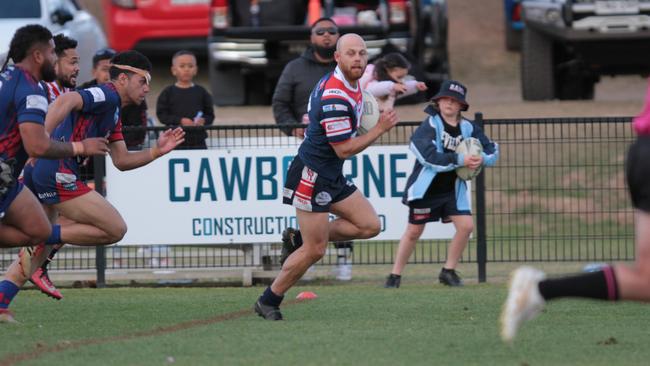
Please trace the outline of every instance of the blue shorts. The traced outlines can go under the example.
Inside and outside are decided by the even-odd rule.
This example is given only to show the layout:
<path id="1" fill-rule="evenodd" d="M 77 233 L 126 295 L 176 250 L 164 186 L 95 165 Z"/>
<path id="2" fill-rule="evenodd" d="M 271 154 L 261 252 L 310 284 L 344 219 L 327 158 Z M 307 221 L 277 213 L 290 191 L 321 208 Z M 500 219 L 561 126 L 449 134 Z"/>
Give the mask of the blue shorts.
<path id="1" fill-rule="evenodd" d="M 329 212 L 331 204 L 341 201 L 349 196 L 357 190 L 356 186 L 351 182 L 347 181 L 341 173 L 334 181 L 323 177 L 305 165 L 297 155 L 292 162 L 287 173 L 286 181 L 283 193 L 283 203 L 290 205 L 302 210 L 312 212 Z"/>
<path id="2" fill-rule="evenodd" d="M 424 224 L 441 220 L 444 223 L 452 222 L 450 216 L 465 215 L 471 215 L 471 210 L 458 210 L 456 203 L 455 191 L 451 192 L 432 196 L 412 201 L 408 203 L 409 209 L 409 223 L 417 225 Z"/>
<path id="3" fill-rule="evenodd" d="M 41 203 L 49 205 L 60 203 L 77 197 L 87 193 L 92 190 L 80 179 L 76 163 L 71 159 L 54 160 L 44 159 L 38 159 L 33 167 L 28 168 L 29 164 L 26 164 L 23 174 L 25 184 L 32 190 Z"/>
<path id="4" fill-rule="evenodd" d="M 0 219 L 4 216 L 6 212 L 23 188 L 23 184 L 20 182 L 16 182 L 5 194 L 0 200 Z"/>

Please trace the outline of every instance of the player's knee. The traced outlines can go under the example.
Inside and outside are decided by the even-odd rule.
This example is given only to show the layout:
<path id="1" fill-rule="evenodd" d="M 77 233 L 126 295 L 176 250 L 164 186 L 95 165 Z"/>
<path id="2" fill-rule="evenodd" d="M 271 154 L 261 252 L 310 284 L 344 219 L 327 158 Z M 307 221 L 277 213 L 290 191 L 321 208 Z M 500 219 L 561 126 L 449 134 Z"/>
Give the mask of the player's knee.
<path id="1" fill-rule="evenodd" d="M 111 227 L 107 229 L 107 244 L 112 244 L 122 240 L 127 231 L 127 227 L 126 223 L 122 220 L 113 224 Z"/>
<path id="2" fill-rule="evenodd" d="M 325 256 L 327 248 L 327 243 L 322 244 L 324 245 L 311 246 L 308 248 L 306 253 L 307 255 L 314 264 L 316 262 Z"/>
<path id="3" fill-rule="evenodd" d="M 31 246 L 37 245 L 42 243 L 46 241 L 49 237 L 51 233 L 51 224 L 47 221 L 38 220 L 38 222 L 34 222 L 29 225 L 24 232 L 29 239 L 25 244 Z"/>
<path id="4" fill-rule="evenodd" d="M 381 229 L 381 222 L 380 222 L 378 217 L 376 217 L 372 220 L 370 220 L 366 223 L 361 228 L 360 238 L 364 239 L 371 238 L 376 236 L 380 233 Z"/>

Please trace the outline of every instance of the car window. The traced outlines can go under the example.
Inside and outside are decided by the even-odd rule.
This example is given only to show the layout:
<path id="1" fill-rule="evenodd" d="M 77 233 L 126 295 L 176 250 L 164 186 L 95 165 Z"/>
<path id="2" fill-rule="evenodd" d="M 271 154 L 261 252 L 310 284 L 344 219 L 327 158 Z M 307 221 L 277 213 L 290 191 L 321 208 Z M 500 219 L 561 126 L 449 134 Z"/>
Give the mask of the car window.
<path id="1" fill-rule="evenodd" d="M 40 0 L 21 0 L 19 1 L 11 1 L 3 2 L 2 8 L 0 12 L 0 18 L 8 19 L 11 18 L 41 18 L 41 7 Z"/>

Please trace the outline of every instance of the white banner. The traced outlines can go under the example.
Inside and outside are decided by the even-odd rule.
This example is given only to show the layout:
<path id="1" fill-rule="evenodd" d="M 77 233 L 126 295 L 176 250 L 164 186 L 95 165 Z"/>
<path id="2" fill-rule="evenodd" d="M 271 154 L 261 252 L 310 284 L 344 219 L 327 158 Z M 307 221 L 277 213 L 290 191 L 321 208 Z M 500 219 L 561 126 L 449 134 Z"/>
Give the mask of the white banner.
<path id="1" fill-rule="evenodd" d="M 298 148 L 265 148 L 174 151 L 146 166 L 131 171 L 121 172 L 108 162 L 106 171 L 107 198 L 123 216 L 128 226 L 128 232 L 120 243 L 125 245 L 186 244 L 218 244 L 279 242 L 281 233 L 287 226 L 296 227 L 295 208 L 282 204 L 282 191 L 285 174 Z M 372 146 L 345 162 L 344 173 L 370 201 L 380 218 L 383 231 L 373 240 L 400 240 L 408 221 L 408 207 L 401 203 L 402 193 L 415 159 L 406 146 Z M 453 224 L 428 223 L 422 239 L 450 239 L 454 233 Z"/>

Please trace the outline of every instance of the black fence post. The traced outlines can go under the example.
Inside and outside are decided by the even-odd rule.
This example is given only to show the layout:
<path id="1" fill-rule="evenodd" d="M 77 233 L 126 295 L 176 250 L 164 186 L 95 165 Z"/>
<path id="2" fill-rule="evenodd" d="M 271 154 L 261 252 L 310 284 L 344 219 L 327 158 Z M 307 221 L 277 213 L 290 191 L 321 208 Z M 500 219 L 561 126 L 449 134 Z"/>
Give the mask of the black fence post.
<path id="1" fill-rule="evenodd" d="M 486 281 L 487 246 L 485 196 L 485 169 L 477 177 L 475 182 L 476 216 L 477 244 L 478 281 L 481 283 Z M 483 130 L 484 125 L 482 113 L 476 113 L 474 123 Z"/>
<path id="2" fill-rule="evenodd" d="M 95 191 L 96 191 L 103 196 L 105 196 L 104 184 L 106 157 L 104 156 L 93 156 L 93 170 L 95 186 Z M 99 244 L 96 248 L 96 257 L 95 261 L 96 271 L 96 284 L 97 288 L 102 288 L 106 286 L 105 276 L 106 264 L 106 255 L 105 246 Z"/>

